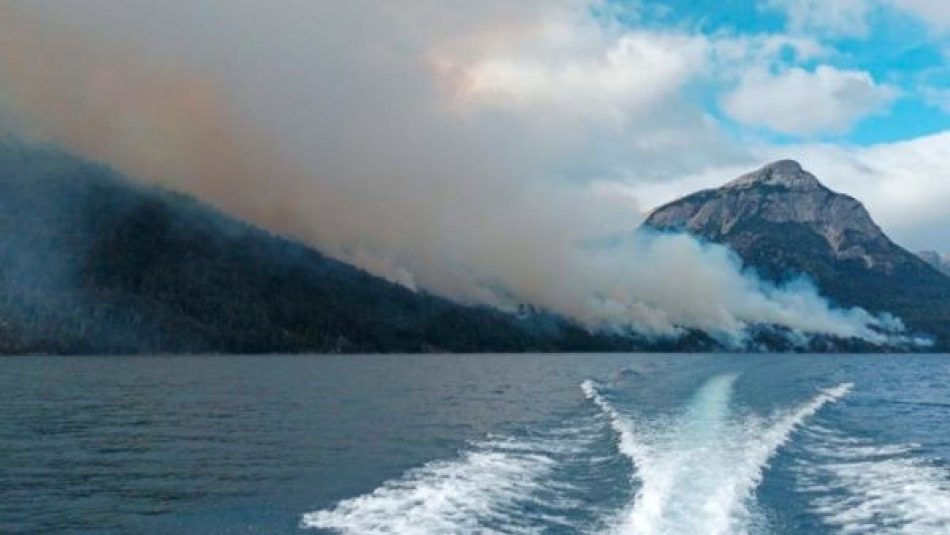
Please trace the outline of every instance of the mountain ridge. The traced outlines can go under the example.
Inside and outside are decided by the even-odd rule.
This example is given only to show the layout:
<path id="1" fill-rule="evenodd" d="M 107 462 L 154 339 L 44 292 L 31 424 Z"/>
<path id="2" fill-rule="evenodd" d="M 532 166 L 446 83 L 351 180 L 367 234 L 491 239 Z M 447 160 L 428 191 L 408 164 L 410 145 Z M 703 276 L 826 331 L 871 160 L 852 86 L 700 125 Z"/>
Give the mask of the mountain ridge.
<path id="1" fill-rule="evenodd" d="M 850 196 L 832 191 L 794 160 L 780 160 L 731 181 L 718 188 L 703 190 L 680 198 L 657 208 L 645 219 L 644 227 L 666 232 L 685 232 L 711 242 L 726 245 L 738 254 L 746 267 L 753 269 L 769 281 L 782 282 L 804 274 L 812 279 L 822 293 L 839 306 L 864 308 L 873 313 L 893 313 L 902 318 L 911 330 L 935 337 L 936 348 L 950 348 L 950 279 L 916 256 L 892 242 L 874 221 L 862 203 Z"/>
<path id="2" fill-rule="evenodd" d="M 51 147 L 32 146 L 9 140 L 0 143 L 0 324 L 0 354 L 66 354 L 376 352 L 612 351 L 640 349 L 642 340 L 591 332 L 561 318 L 521 319 L 487 307 L 458 304 L 425 292 L 415 292 L 367 273 L 296 242 L 225 215 L 186 195 L 131 182 L 102 164 L 86 161 Z M 662 348 L 675 349 L 679 344 L 672 341 Z"/>
<path id="3" fill-rule="evenodd" d="M 80 159 L 56 148 L 0 141 L 0 307 L 0 354 L 56 354 L 445 352 L 736 351 L 742 349 L 701 331 L 686 329 L 680 338 L 657 340 L 627 329 L 593 331 L 566 318 L 527 306 L 515 313 L 459 303 L 389 282 L 306 246 L 228 216 L 189 196 L 129 181 L 105 165 Z M 745 348 L 754 351 L 879 351 L 883 348 L 862 340 L 815 336 L 803 341 L 779 326 L 750 326 Z"/>

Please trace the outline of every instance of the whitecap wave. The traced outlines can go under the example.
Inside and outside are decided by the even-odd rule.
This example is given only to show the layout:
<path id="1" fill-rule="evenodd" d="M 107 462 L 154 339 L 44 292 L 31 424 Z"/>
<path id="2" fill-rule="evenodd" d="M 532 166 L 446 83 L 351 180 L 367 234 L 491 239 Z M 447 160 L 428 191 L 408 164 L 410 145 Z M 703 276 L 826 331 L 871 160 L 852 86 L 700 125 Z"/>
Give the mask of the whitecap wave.
<path id="1" fill-rule="evenodd" d="M 870 441 L 848 436 L 822 428 L 811 435 L 815 442 L 806 448 L 814 457 L 807 461 L 801 461 L 796 469 L 800 491 L 809 495 L 813 509 L 828 525 L 838 528 L 842 533 L 919 534 L 950 533 L 950 472 L 932 459 L 925 458 L 916 444 L 894 444 L 876 445 Z"/>
<path id="2" fill-rule="evenodd" d="M 618 516 L 608 531 L 613 533 L 662 534 L 734 534 L 751 533 L 764 529 L 755 509 L 753 494 L 761 481 L 769 460 L 801 424 L 825 405 L 845 395 L 852 387 L 848 383 L 822 391 L 811 400 L 788 411 L 782 411 L 767 418 L 738 414 L 733 410 L 732 396 L 736 375 L 723 375 L 712 378 L 698 391 L 684 411 L 671 421 L 637 421 L 619 412 L 601 393 L 593 382 L 587 381 L 581 386 L 587 397 L 607 415 L 618 434 L 619 451 L 633 460 L 640 486 L 632 504 Z"/>

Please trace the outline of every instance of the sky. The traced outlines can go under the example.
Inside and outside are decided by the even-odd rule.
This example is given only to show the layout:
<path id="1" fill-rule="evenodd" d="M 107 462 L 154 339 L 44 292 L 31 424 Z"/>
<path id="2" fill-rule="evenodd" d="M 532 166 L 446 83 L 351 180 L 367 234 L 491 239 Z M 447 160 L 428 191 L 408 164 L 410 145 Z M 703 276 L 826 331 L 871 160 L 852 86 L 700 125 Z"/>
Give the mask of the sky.
<path id="1" fill-rule="evenodd" d="M 717 186 L 776 159 L 795 158 L 828 186 L 862 200 L 887 234 L 909 249 L 950 250 L 950 13 L 938 0 L 519 0 L 409 0 L 398 2 L 363 0 L 84 0 L 0 0 L 0 128 L 24 137 L 56 143 L 136 177 L 193 194 L 230 213 L 296 238 L 410 288 L 424 288 L 459 300 L 500 305 L 527 300 L 593 324 L 624 317 L 646 331 L 664 333 L 679 323 L 735 333 L 759 317 L 814 332 L 821 322 L 847 329 L 864 328 L 874 319 L 835 309 L 802 288 L 773 288 L 744 273 L 727 251 L 686 240 L 642 243 L 628 236 L 651 208 L 698 189 Z"/>

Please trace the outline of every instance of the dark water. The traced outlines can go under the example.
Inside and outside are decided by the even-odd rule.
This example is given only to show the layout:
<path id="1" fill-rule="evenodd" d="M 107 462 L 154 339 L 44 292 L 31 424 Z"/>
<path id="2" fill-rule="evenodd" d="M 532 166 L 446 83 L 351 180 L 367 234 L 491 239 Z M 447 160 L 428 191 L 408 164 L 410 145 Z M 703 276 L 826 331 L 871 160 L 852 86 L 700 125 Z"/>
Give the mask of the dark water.
<path id="1" fill-rule="evenodd" d="M 130 358 L 7 358 L 0 362 L 0 532 L 139 533 L 665 533 L 950 533 L 950 356 L 822 356 L 494 355 L 486 356 L 178 357 Z"/>

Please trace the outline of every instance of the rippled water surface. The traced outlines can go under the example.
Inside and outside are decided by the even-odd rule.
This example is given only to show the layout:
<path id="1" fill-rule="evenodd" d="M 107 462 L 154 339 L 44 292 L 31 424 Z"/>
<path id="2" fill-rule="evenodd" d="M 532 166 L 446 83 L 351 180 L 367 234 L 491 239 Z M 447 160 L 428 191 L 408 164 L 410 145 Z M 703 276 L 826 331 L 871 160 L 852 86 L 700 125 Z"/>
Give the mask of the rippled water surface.
<path id="1" fill-rule="evenodd" d="M 950 356 L 900 356 L 429 355 L 383 356 L 4 358 L 0 378 L 0 532 L 139 533 L 582 533 L 693 534 L 950 533 Z"/>

